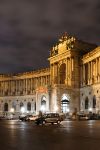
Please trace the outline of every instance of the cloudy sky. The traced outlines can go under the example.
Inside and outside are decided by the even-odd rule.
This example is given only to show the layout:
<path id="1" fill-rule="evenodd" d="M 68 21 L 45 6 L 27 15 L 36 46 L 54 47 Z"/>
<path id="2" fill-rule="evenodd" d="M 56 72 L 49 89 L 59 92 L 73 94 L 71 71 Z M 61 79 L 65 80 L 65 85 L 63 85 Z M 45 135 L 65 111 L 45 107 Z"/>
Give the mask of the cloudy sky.
<path id="1" fill-rule="evenodd" d="M 0 0 L 0 73 L 14 73 L 28 71 L 47 67 L 49 64 L 47 59 L 49 55 L 50 50 L 59 37 L 65 32 L 75 36 L 82 40 L 83 40 L 100 45 L 100 0 Z"/>

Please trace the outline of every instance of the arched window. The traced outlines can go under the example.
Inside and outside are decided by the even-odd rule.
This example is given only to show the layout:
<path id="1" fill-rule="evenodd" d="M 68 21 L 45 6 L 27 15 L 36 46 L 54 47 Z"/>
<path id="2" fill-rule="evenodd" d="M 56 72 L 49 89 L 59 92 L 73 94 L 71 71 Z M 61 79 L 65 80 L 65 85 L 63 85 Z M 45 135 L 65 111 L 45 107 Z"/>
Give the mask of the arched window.
<path id="1" fill-rule="evenodd" d="M 20 106 L 21 109 L 24 105 L 21 101 Z"/>
<path id="2" fill-rule="evenodd" d="M 4 106 L 4 111 L 8 111 L 8 103 L 5 103 Z"/>
<path id="3" fill-rule="evenodd" d="M 96 96 L 94 94 L 93 99 L 93 108 L 96 108 Z"/>
<path id="4" fill-rule="evenodd" d="M 41 105 L 46 105 L 46 101 L 44 100 L 42 100 L 41 103 Z"/>
<path id="5" fill-rule="evenodd" d="M 27 110 L 30 111 L 31 111 L 31 103 L 29 101 L 27 104 Z"/>
<path id="6" fill-rule="evenodd" d="M 88 109 L 89 105 L 89 101 L 87 96 L 85 100 L 85 109 Z"/>
<path id="7" fill-rule="evenodd" d="M 15 111 L 16 109 L 16 101 L 15 101 L 13 102 L 12 103 L 12 109 L 13 107 Z"/>
<path id="8" fill-rule="evenodd" d="M 34 106 L 35 112 L 36 110 L 36 103 L 35 101 Z"/>
<path id="9" fill-rule="evenodd" d="M 59 72 L 60 84 L 65 84 L 66 74 L 66 64 L 62 64 L 60 67 Z"/>

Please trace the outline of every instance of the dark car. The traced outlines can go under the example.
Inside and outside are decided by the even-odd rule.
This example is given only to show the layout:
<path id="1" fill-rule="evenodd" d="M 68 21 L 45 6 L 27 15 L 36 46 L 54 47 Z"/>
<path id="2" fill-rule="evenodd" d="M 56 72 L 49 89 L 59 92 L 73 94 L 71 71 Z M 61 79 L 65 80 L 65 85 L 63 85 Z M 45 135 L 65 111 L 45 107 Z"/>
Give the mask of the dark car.
<path id="1" fill-rule="evenodd" d="M 26 115 L 24 116 L 19 116 L 19 120 L 24 121 L 29 121 L 29 117 L 33 115 Z"/>
<path id="2" fill-rule="evenodd" d="M 89 118 L 87 114 L 78 114 L 78 120 L 88 120 Z"/>
<path id="3" fill-rule="evenodd" d="M 39 118 L 35 119 L 35 124 L 37 125 L 41 125 L 39 124 L 43 125 L 45 122 L 45 117 L 44 116 L 42 117 L 37 117 Z"/>
<path id="4" fill-rule="evenodd" d="M 26 121 L 27 116 L 19 116 L 19 120 L 24 121 Z"/>
<path id="5" fill-rule="evenodd" d="M 37 125 L 42 124 L 51 123 L 52 124 L 57 123 L 58 125 L 61 121 L 61 119 L 58 113 L 50 113 L 43 115 L 43 116 L 36 119 L 35 122 Z"/>

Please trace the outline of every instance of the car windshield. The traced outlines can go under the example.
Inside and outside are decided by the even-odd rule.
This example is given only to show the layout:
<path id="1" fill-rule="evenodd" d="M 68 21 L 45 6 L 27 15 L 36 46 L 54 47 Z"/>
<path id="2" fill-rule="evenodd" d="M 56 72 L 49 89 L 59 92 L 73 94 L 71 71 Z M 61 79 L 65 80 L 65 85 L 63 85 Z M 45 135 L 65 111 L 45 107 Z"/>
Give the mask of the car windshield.
<path id="1" fill-rule="evenodd" d="M 54 118 L 59 117 L 59 114 L 55 114 L 51 113 L 52 114 L 46 114 L 45 117 L 48 118 Z"/>

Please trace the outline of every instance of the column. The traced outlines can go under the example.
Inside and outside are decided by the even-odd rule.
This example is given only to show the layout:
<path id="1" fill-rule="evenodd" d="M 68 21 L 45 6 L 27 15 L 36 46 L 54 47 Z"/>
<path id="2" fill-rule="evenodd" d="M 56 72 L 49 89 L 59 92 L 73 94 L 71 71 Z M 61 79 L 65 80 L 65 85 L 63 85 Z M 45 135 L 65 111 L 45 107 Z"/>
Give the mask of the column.
<path id="1" fill-rule="evenodd" d="M 66 85 L 68 85 L 68 57 L 66 60 Z"/>
<path id="2" fill-rule="evenodd" d="M 90 62 L 91 64 L 91 85 L 93 81 L 93 71 L 92 73 L 93 70 L 92 61 Z"/>
<path id="3" fill-rule="evenodd" d="M 88 62 L 88 84 L 90 84 L 90 62 Z"/>
<path id="4" fill-rule="evenodd" d="M 95 73 L 95 79 L 97 83 L 97 77 L 98 72 L 97 68 L 98 70 L 97 62 L 98 64 L 97 60 L 98 61 L 96 57 L 96 61 L 95 68 L 96 66 Z"/>
<path id="5" fill-rule="evenodd" d="M 83 85 L 85 85 L 85 65 L 83 63 Z"/>

